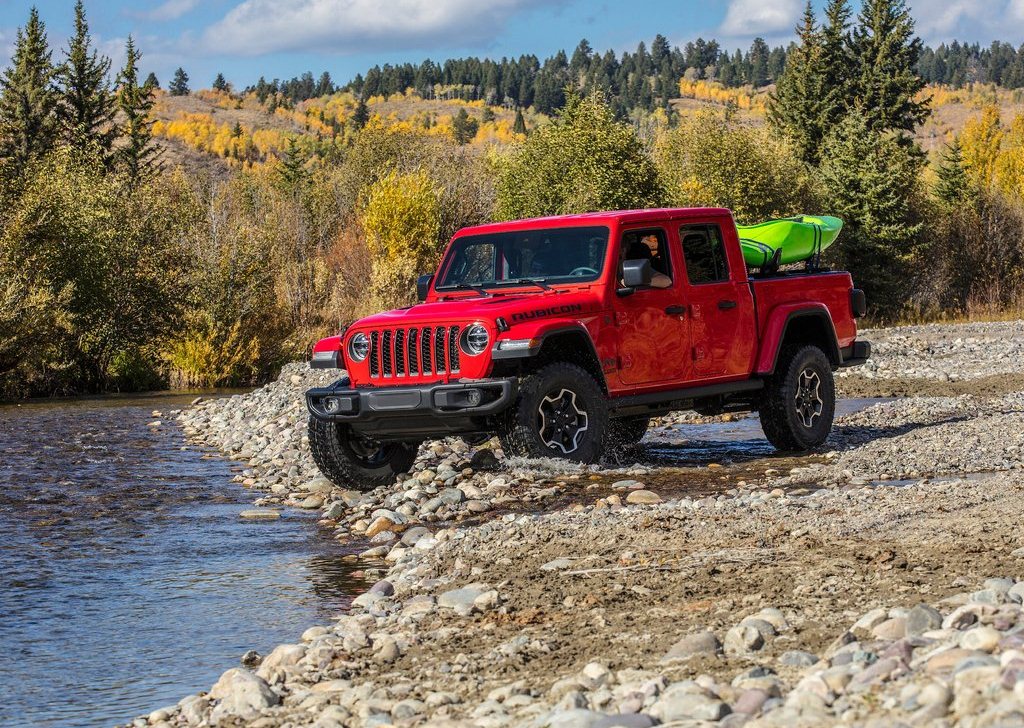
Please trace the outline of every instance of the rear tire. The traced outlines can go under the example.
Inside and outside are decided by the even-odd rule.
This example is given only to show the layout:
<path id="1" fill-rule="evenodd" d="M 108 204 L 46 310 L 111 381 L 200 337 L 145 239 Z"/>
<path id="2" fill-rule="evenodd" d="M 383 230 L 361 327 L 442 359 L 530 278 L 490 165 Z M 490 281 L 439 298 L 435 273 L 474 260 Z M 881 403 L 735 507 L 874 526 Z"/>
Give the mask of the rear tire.
<path id="1" fill-rule="evenodd" d="M 647 416 L 636 416 L 624 417 L 611 419 L 608 423 L 606 435 L 606 446 L 610 448 L 617 448 L 634 446 L 640 442 L 648 430 L 651 418 Z"/>
<path id="2" fill-rule="evenodd" d="M 551 457 L 587 463 L 597 462 L 602 453 L 608 419 L 606 398 L 599 385 L 587 371 L 573 364 L 557 362 L 545 366 L 521 380 L 515 404 L 503 415 L 498 434 L 505 454 L 532 458 Z"/>
<path id="3" fill-rule="evenodd" d="M 394 482 L 397 475 L 408 471 L 415 462 L 418 446 L 406 443 L 379 443 L 354 433 L 348 424 L 323 421 L 311 416 L 308 423 L 309 445 L 313 459 L 322 474 L 338 487 L 367 491 Z"/>
<path id="4" fill-rule="evenodd" d="M 759 410 L 761 425 L 766 437 L 773 446 L 782 451 L 805 451 L 821 445 L 831 433 L 835 409 L 835 388 L 832 368 L 824 352 L 815 345 L 799 345 L 785 348 L 780 354 L 775 373 L 768 381 Z"/>

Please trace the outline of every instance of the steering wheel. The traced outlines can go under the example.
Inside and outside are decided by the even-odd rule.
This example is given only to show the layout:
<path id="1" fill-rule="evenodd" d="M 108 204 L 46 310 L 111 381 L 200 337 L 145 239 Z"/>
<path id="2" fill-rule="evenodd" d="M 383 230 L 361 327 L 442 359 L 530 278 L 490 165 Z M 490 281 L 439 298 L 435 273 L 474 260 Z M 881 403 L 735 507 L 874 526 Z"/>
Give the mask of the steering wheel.
<path id="1" fill-rule="evenodd" d="M 598 276 L 598 271 L 589 267 L 585 267 L 581 266 L 574 269 L 570 272 L 569 276 L 574 277 L 581 277 L 587 275 L 591 275 Z"/>

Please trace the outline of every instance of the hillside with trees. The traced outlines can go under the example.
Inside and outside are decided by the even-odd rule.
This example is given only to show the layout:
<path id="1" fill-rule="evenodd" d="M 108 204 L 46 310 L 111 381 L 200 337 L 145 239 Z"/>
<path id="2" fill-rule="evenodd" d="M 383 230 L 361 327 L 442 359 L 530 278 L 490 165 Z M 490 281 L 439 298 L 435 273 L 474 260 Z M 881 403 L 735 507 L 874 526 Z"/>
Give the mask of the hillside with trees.
<path id="1" fill-rule="evenodd" d="M 773 49 L 757 41 L 748 51 L 728 53 L 712 40 L 672 48 L 662 37 L 627 54 L 597 53 L 586 43 L 547 59 L 469 59 L 372 69 L 340 87 L 327 73 L 239 88 L 219 73 L 204 90 L 182 66 L 163 87 L 152 73 L 140 82 L 145 53 L 129 38 L 125 65 L 117 70 L 95 47 L 81 1 L 75 6 L 75 32 L 64 48 L 51 48 L 43 20 L 34 10 L 17 34 L 14 55 L 0 82 L 0 395 L 11 397 L 167 387 L 242 384 L 263 380 L 287 361 L 305 356 L 312 341 L 369 312 L 411 301 L 415 274 L 434 265 L 446 241 L 460 227 L 499 218 L 659 205 L 724 205 L 743 223 L 800 212 L 838 214 L 848 223 L 829 263 L 848 267 L 869 294 L 873 320 L 989 315 L 1019 310 L 1024 258 L 1024 116 L 1015 68 L 1020 55 L 1003 44 L 923 47 L 903 0 L 867 0 L 855 15 L 845 0 L 831 0 L 820 18 L 808 5 L 792 46 Z"/>

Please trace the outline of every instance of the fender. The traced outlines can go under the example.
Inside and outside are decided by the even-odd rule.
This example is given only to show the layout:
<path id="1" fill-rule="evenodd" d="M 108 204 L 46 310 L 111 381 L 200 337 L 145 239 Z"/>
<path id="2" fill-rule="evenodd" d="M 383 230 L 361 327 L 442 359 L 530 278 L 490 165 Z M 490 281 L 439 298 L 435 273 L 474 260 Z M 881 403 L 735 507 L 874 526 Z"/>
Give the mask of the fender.
<path id="1" fill-rule="evenodd" d="M 314 346 L 310 363 L 311 368 L 318 369 L 340 369 L 344 367 L 341 355 L 341 342 L 344 334 L 324 338 L 317 342 Z"/>
<path id="2" fill-rule="evenodd" d="M 583 334 L 597 359 L 596 349 L 590 332 L 584 324 L 575 320 L 547 320 L 515 325 L 512 330 L 497 340 L 492 350 L 492 358 L 496 360 L 521 358 L 538 356 L 543 346 L 544 341 L 554 335 L 568 332 Z"/>
<path id="3" fill-rule="evenodd" d="M 782 344 L 791 323 L 802 318 L 812 317 L 821 320 L 828 334 L 824 352 L 835 367 L 842 362 L 834 323 L 825 304 L 818 302 L 795 302 L 780 305 L 772 310 L 762 333 L 762 341 L 756 364 L 756 374 L 769 375 L 774 372 Z"/>

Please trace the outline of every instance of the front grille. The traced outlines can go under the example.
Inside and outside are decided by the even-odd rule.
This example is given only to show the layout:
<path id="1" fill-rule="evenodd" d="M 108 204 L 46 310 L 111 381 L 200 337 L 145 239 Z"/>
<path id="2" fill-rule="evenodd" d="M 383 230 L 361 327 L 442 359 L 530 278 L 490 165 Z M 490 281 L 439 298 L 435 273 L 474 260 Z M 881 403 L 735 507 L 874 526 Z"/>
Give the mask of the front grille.
<path id="1" fill-rule="evenodd" d="M 371 332 L 370 337 L 369 368 L 371 378 L 420 377 L 433 374 L 456 373 L 460 372 L 460 353 L 458 342 L 460 326 L 446 326 L 388 329 Z"/>

